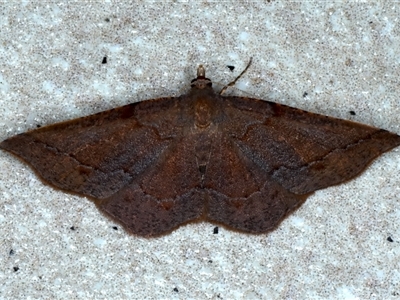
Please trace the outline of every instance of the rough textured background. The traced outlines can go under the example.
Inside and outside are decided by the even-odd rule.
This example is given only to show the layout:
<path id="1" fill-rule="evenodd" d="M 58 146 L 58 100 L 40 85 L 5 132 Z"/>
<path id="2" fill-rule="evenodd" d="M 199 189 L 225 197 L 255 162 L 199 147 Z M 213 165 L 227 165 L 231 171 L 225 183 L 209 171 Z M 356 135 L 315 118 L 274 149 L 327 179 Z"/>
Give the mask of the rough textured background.
<path id="1" fill-rule="evenodd" d="M 250 95 L 279 102 L 326 115 L 353 120 L 400 133 L 399 71 L 400 57 L 400 4 L 392 2 L 384 4 L 289 2 L 262 1 L 236 3 L 155 3 L 126 5 L 117 3 L 67 4 L 0 4 L 0 140 L 35 127 L 90 114 L 132 102 L 163 96 L 179 95 L 186 90 L 200 62 L 207 67 L 207 76 L 217 83 L 226 84 L 238 74 L 253 56 L 254 64 L 236 86 Z M 138 299 L 392 299 L 400 297 L 400 149 L 396 149 L 376 160 L 362 176 L 346 184 L 319 191 L 275 231 L 267 235 L 250 236 L 220 229 L 218 234 L 213 234 L 214 225 L 205 223 L 188 225 L 162 238 L 146 239 L 130 236 L 98 212 L 93 204 L 84 198 L 59 192 L 41 183 L 31 169 L 4 151 L 0 151 L 0 298 L 101 299 L 105 298 Z M 232 73 L 226 65 L 236 66 Z M 101 64 L 105 55 L 108 64 Z"/>

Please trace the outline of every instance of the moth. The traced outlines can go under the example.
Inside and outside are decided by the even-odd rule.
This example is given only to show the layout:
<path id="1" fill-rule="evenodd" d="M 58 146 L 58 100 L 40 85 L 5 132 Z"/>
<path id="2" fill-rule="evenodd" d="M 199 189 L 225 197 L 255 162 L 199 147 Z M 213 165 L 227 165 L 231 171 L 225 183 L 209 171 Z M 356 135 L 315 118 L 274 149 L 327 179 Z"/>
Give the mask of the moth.
<path id="1" fill-rule="evenodd" d="M 199 66 L 189 92 L 179 97 L 153 99 L 116 108 L 92 115 L 44 127 L 14 136 L 2 142 L 0 148 L 8 151 L 22 159 L 34 169 L 44 182 L 60 189 L 90 198 L 100 211 L 121 224 L 128 232 L 141 236 L 156 236 L 167 233 L 187 222 L 199 220 L 210 221 L 239 231 L 251 233 L 265 233 L 274 229 L 287 216 L 297 209 L 314 191 L 345 182 L 359 175 L 376 157 L 400 144 L 400 136 L 384 130 L 353 122 L 316 114 L 268 101 L 244 97 L 224 96 L 223 92 L 237 81 L 248 68 L 250 63 L 239 76 L 218 94 L 213 90 L 211 80 L 205 77 L 205 67 Z"/>

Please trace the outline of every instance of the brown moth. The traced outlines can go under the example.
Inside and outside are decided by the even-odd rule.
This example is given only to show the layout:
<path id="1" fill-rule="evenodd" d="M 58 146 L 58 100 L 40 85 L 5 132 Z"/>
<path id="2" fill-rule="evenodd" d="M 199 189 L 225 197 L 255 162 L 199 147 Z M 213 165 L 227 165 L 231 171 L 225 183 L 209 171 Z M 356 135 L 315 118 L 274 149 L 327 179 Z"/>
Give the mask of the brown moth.
<path id="1" fill-rule="evenodd" d="M 272 102 L 242 97 L 222 96 L 227 87 L 233 85 L 249 66 L 219 94 L 214 92 L 211 81 L 205 77 L 205 69 L 201 66 L 189 92 L 179 97 L 154 99 L 127 105 L 85 117 L 44 127 L 11 137 L 1 143 L 0 147 L 21 158 L 33 168 L 45 182 L 65 191 L 89 197 L 97 205 L 98 209 L 119 223 L 129 232 L 142 236 L 156 236 L 166 233 L 187 222 L 201 220 L 219 223 L 240 231 L 251 233 L 264 233 L 276 228 L 281 221 L 301 205 L 314 191 L 345 182 L 359 175 L 376 157 L 400 144 L 400 136 L 384 130 L 357 123 L 316 114 Z"/>

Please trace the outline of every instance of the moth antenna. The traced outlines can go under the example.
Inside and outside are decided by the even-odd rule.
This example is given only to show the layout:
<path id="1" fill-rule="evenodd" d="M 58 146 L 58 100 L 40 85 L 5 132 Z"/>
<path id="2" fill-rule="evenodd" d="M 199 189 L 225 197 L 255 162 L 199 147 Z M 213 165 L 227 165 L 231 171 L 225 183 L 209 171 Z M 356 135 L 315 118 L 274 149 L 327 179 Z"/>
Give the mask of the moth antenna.
<path id="1" fill-rule="evenodd" d="M 243 71 L 231 82 L 224 87 L 223 87 L 219 93 L 219 95 L 222 95 L 228 88 L 229 87 L 234 86 L 236 83 L 248 69 L 250 66 L 252 62 L 252 57 L 251 57 L 247 65 Z"/>

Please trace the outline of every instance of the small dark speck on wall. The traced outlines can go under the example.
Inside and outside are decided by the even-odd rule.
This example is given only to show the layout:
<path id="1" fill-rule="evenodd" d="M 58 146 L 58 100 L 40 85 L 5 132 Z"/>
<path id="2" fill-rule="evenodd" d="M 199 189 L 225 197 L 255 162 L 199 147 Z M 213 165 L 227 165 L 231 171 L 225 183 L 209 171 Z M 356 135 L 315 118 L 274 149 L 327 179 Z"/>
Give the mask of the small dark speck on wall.
<path id="1" fill-rule="evenodd" d="M 107 62 L 107 57 L 105 57 L 107 56 L 103 57 L 102 64 L 106 64 Z"/>
<path id="2" fill-rule="evenodd" d="M 387 241 L 392 242 L 394 242 L 394 240 L 389 236 L 387 239 Z"/>
<path id="3" fill-rule="evenodd" d="M 219 228 L 218 227 L 214 227 L 213 232 L 213 234 L 218 234 Z"/>
<path id="4" fill-rule="evenodd" d="M 229 71 L 232 71 L 236 68 L 234 66 L 230 65 L 226 66 L 231 70 Z"/>
<path id="5" fill-rule="evenodd" d="M 173 290 L 175 292 L 179 292 L 178 288 L 175 287 Z"/>
<path id="6" fill-rule="evenodd" d="M 118 227 L 116 226 L 111 227 L 115 230 L 118 230 Z"/>
<path id="7" fill-rule="evenodd" d="M 11 256 L 15 254 L 15 252 L 12 248 L 9 252 L 10 257 Z"/>
<path id="8" fill-rule="evenodd" d="M 71 225 L 70 230 L 74 230 L 73 231 L 76 229 L 73 225 L 72 227 Z"/>
<path id="9" fill-rule="evenodd" d="M 352 115 L 356 115 L 355 111 L 350 111 L 351 116 Z"/>
<path id="10" fill-rule="evenodd" d="M 305 92 L 303 93 L 303 97 L 305 97 L 309 94 L 306 92 Z"/>
<path id="11" fill-rule="evenodd" d="M 14 272 L 17 272 L 19 269 L 20 268 L 16 266 L 14 267 L 13 268 Z"/>

